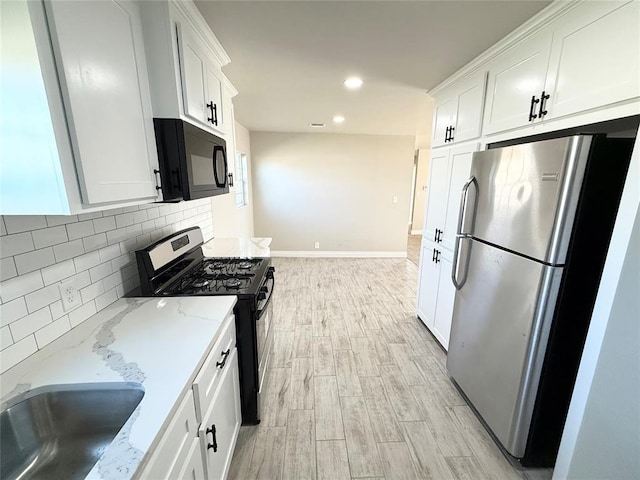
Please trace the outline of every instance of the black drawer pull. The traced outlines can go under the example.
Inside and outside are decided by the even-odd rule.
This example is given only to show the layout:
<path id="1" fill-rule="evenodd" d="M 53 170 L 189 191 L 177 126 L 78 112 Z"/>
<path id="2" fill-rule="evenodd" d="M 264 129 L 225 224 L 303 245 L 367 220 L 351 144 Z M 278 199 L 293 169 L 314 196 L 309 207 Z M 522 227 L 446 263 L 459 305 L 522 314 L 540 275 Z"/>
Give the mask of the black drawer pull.
<path id="1" fill-rule="evenodd" d="M 218 448 L 216 434 L 216 427 L 213 423 L 211 428 L 206 429 L 206 434 L 212 434 L 212 437 L 213 443 L 208 443 L 207 448 L 208 449 L 213 449 L 215 454 L 216 453 Z"/>
<path id="2" fill-rule="evenodd" d="M 529 121 L 531 121 L 537 118 L 539 116 L 538 115 L 534 113 L 535 105 L 539 103 L 540 101 L 538 98 L 537 100 L 535 96 L 532 96 L 530 106 L 529 117 Z"/>
<path id="3" fill-rule="evenodd" d="M 548 112 L 545 108 L 545 104 L 547 99 L 551 98 L 549 94 L 545 94 L 545 91 L 543 91 L 540 100 L 539 115 L 538 113 L 539 118 L 541 118 L 547 114 Z"/>
<path id="4" fill-rule="evenodd" d="M 221 352 L 222 357 L 222 362 L 216 362 L 216 367 L 220 368 L 221 369 L 225 366 L 227 358 L 230 352 L 230 349 L 226 349 L 228 350 Z"/>

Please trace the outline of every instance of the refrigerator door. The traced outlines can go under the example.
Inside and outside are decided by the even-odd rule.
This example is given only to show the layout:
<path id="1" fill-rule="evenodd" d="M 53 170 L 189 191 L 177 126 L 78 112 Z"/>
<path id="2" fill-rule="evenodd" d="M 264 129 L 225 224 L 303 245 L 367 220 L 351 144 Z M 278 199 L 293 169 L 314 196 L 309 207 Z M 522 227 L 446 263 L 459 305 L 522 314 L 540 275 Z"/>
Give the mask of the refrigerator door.
<path id="1" fill-rule="evenodd" d="M 468 269 L 463 287 L 456 293 L 447 361 L 448 371 L 505 448 L 515 457 L 523 457 L 548 335 L 563 269 L 542 264 L 474 240 L 467 240 L 463 251 L 469 250 Z"/>
<path id="2" fill-rule="evenodd" d="M 477 188 L 470 192 L 470 207 L 476 208 L 475 227 L 471 232 L 465 224 L 465 233 L 470 233 L 474 237 L 550 264 L 564 264 L 579 195 L 592 137 L 580 135 L 478 152 L 474 154 L 471 172 Z"/>

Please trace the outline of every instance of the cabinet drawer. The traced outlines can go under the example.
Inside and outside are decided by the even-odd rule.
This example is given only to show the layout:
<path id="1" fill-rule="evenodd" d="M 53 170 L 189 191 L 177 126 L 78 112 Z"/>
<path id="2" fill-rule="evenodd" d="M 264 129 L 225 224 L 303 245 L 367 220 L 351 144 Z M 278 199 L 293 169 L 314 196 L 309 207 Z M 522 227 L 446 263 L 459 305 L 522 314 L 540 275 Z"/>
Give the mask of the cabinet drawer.
<path id="1" fill-rule="evenodd" d="M 193 384 L 193 389 L 195 401 L 195 411 L 198 422 L 201 422 L 204 414 L 207 410 L 213 398 L 223 367 L 228 361 L 231 353 L 235 347 L 236 342 L 235 319 L 232 314 L 226 320 L 221 334 L 204 363 Z"/>
<path id="2" fill-rule="evenodd" d="M 193 443 L 198 440 L 198 423 L 195 416 L 193 391 L 189 390 L 181 402 L 179 407 L 165 432 L 159 444 L 144 471 L 143 478 L 165 478 L 168 472 L 178 472 L 188 460 Z M 170 474 L 168 478 L 174 478 Z"/>

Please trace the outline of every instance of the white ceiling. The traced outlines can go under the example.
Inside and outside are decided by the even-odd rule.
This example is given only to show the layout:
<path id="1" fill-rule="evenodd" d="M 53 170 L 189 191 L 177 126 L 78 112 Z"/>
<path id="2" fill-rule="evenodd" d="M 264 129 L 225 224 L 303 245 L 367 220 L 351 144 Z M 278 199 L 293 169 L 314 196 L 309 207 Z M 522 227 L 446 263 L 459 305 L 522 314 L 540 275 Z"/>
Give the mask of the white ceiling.
<path id="1" fill-rule="evenodd" d="M 233 1 L 201 0 L 196 4 L 231 58 L 231 63 L 222 69 L 240 93 L 234 100 L 236 119 L 251 131 L 309 132 L 414 135 L 428 122 L 431 98 L 425 93 L 547 5 L 549 1 L 482 1 Z M 347 91 L 341 82 L 350 75 L 360 76 L 365 82 L 360 91 Z M 333 124 L 332 117 L 338 113 L 347 119 L 342 125 Z M 328 126 L 322 130 L 308 127 L 309 122 L 324 122 Z"/>

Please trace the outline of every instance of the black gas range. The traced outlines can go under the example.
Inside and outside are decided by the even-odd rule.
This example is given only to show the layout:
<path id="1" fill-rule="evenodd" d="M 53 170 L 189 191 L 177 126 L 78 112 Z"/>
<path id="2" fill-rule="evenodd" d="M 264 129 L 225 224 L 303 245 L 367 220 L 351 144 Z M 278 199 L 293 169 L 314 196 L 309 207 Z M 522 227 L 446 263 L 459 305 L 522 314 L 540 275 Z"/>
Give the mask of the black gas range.
<path id="1" fill-rule="evenodd" d="M 149 296 L 236 295 L 238 300 L 234 309 L 240 377 L 240 389 L 243 425 L 253 425 L 260 422 L 260 394 L 266 378 L 268 360 L 272 342 L 270 301 L 274 285 L 274 271 L 269 258 L 205 258 L 202 251 L 203 237 L 199 227 L 193 227 L 170 235 L 141 250 L 135 251 L 140 279 L 140 296 Z"/>

